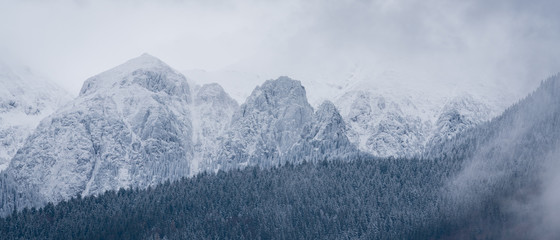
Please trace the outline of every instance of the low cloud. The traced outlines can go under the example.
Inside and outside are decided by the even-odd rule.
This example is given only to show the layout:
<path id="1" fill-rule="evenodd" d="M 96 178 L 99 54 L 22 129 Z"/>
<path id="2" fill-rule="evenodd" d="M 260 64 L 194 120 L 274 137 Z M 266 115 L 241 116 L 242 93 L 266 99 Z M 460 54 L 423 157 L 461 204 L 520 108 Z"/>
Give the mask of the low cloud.
<path id="1" fill-rule="evenodd" d="M 365 69 L 369 76 L 389 70 L 409 76 L 404 81 L 423 81 L 436 87 L 439 82 L 454 84 L 494 83 L 524 94 L 537 85 L 539 81 L 560 70 L 559 49 L 555 45 L 560 36 L 560 18 L 554 11 L 559 3 L 547 1 L 497 1 L 389 0 L 367 1 L 350 0 L 340 1 L 301 1 L 297 0 L 260 2 L 251 0 L 235 1 L 78 1 L 22 1 L 7 0 L 0 2 L 0 52 L 7 61 L 18 61 L 42 72 L 75 94 L 86 78 L 146 52 L 159 57 L 179 70 L 192 69 L 248 71 L 265 75 L 288 75 L 304 80 L 337 82 L 358 69 Z"/>

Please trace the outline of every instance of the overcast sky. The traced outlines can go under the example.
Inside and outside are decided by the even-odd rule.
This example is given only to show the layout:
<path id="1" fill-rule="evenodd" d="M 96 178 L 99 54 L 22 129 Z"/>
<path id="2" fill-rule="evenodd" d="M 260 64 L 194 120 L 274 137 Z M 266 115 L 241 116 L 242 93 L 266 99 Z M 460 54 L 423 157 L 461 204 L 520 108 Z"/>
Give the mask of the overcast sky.
<path id="1" fill-rule="evenodd" d="M 222 70 L 234 70 L 319 80 L 323 78 L 333 81 L 346 76 L 356 68 L 378 72 L 387 70 L 406 73 L 412 81 L 439 81 L 463 83 L 490 81 L 521 90 L 532 88 L 544 78 L 560 71 L 560 18 L 558 1 L 492 0 L 455 1 L 443 0 L 380 0 L 376 1 L 328 0 L 235 1 L 219 0 L 197 1 L 106 1 L 102 0 L 86 1 L 0 0 L 0 58 L 4 61 L 25 64 L 58 83 L 75 95 L 85 79 L 146 52 L 158 57 L 178 70 L 203 69 L 211 71 Z"/>

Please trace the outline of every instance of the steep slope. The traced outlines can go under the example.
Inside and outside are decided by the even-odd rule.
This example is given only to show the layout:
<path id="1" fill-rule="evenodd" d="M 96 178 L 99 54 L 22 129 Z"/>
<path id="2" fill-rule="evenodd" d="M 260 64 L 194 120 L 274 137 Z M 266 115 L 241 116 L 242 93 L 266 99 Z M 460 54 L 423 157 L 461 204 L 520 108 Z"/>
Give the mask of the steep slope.
<path id="1" fill-rule="evenodd" d="M 312 120 L 313 109 L 307 101 L 305 90 L 299 81 L 292 80 L 287 77 L 281 77 L 275 80 L 268 80 L 262 86 L 258 86 L 247 100 L 233 116 L 232 122 L 219 156 L 220 163 L 227 169 L 239 165 L 246 165 L 273 166 L 280 163 L 280 157 L 291 149 L 301 137 L 305 125 Z"/>
<path id="2" fill-rule="evenodd" d="M 432 129 L 431 130 L 431 135 L 425 148 L 430 149 L 436 145 L 443 144 L 457 135 L 476 126 L 477 126 L 485 121 L 490 120 L 488 116 L 492 116 L 492 112 L 489 106 L 476 100 L 470 95 L 464 95 L 454 98 L 443 106 L 441 112 Z"/>
<path id="3" fill-rule="evenodd" d="M 447 162 L 457 162 L 455 168 L 460 170 L 450 178 L 448 184 L 442 191 L 446 201 L 451 202 L 451 207 L 460 211 L 450 211 L 449 219 L 462 219 L 449 235 L 450 239 L 484 236 L 488 238 L 519 239 L 528 239 L 557 238 L 545 235 L 560 236 L 554 217 L 560 214 L 557 209 L 557 175 L 560 170 L 558 159 L 560 146 L 560 76 L 555 76 L 543 82 L 537 90 L 518 103 L 507 109 L 503 114 L 489 122 L 459 134 L 454 138 L 432 148 L 425 157 L 430 159 L 439 158 Z"/>
<path id="4" fill-rule="evenodd" d="M 351 90 L 340 97 L 336 102 L 347 125 L 348 136 L 351 142 L 358 146 L 361 151 L 367 152 L 379 157 L 409 157 L 421 155 L 427 149 L 434 144 L 440 143 L 444 140 L 489 119 L 496 114 L 488 105 L 468 94 L 459 95 L 449 98 L 421 97 L 423 94 L 412 92 L 414 96 L 404 95 L 396 96 L 390 92 L 378 92 L 364 88 L 364 90 Z"/>
<path id="5" fill-rule="evenodd" d="M 348 135 L 350 140 L 358 146 L 362 151 L 369 152 L 376 156 L 382 157 L 397 156 L 411 156 L 420 153 L 424 142 L 427 137 L 428 131 L 431 126 L 429 121 L 424 121 L 419 117 L 408 111 L 402 109 L 402 105 L 390 100 L 386 100 L 383 96 L 374 94 L 368 91 L 352 91 L 345 94 L 338 102 L 341 107 L 343 115 L 348 125 Z M 405 107 L 416 109 L 412 102 L 406 102 Z"/>
<path id="6" fill-rule="evenodd" d="M 170 179 L 176 179 L 188 175 L 190 171 L 190 162 L 193 158 L 192 128 L 189 105 L 191 101 L 191 93 L 185 77 L 156 58 L 145 54 L 119 66 L 86 80 L 78 98 L 42 121 L 35 131 L 13 158 L 7 172 L 19 185 L 33 187 L 47 201 L 56 202 L 78 194 L 86 195 L 102 193 L 107 190 L 123 187 L 144 187 Z"/>
<path id="7" fill-rule="evenodd" d="M 28 69 L 9 66 L 0 62 L 0 171 L 6 169 L 15 153 L 23 144 L 26 137 L 29 136 L 42 119 L 52 113 L 64 104 L 70 101 L 72 97 L 65 91 L 46 79 L 38 76 Z"/>
<path id="8" fill-rule="evenodd" d="M 306 161 L 315 162 L 325 160 L 354 160 L 358 157 L 359 153 L 357 149 L 349 140 L 346 133 L 346 126 L 342 117 L 333 103 L 329 101 L 326 101 L 318 107 L 314 114 L 311 122 L 307 124 L 303 130 L 302 137 L 291 149 L 289 154 L 285 157 L 285 161 L 296 163 Z"/>
<path id="9" fill-rule="evenodd" d="M 315 109 L 325 100 L 333 102 L 341 113 L 346 123 L 348 136 L 351 142 L 361 150 L 379 157 L 409 157 L 419 155 L 434 144 L 441 143 L 442 138 L 450 137 L 500 114 L 504 109 L 522 96 L 508 91 L 502 86 L 474 81 L 465 83 L 420 81 L 417 76 L 391 71 L 369 71 L 361 66 L 355 66 L 351 71 L 317 78 L 308 76 L 302 78 L 302 85 L 311 90 L 306 93 L 307 100 Z M 220 84 L 237 100 L 241 103 L 250 95 L 250 87 L 256 86 L 264 79 L 270 78 L 265 74 L 229 70 L 215 71 L 191 70 L 184 73 L 195 81 L 201 83 L 216 82 Z M 462 117 L 461 122 L 450 119 L 454 113 L 459 113 L 454 117 Z M 474 109 L 480 110 L 479 114 L 471 114 Z M 239 87 L 240 82 L 247 88 Z M 452 126 L 457 123 L 461 126 Z"/>
<path id="10" fill-rule="evenodd" d="M 333 104 L 329 102 L 323 104 L 315 114 L 313 109 L 307 101 L 305 89 L 300 82 L 286 77 L 281 77 L 275 80 L 269 80 L 256 88 L 247 100 L 233 116 L 232 122 L 222 144 L 216 164 L 210 169 L 226 169 L 249 166 L 256 166 L 267 167 L 276 166 L 285 162 L 293 162 L 312 161 L 337 158 L 355 152 L 355 148 L 349 143 L 345 133 L 343 120 Z"/>
<path id="11" fill-rule="evenodd" d="M 231 120 L 234 113 L 239 107 L 236 101 L 227 94 L 220 85 L 215 83 L 211 84 L 206 84 L 195 90 L 193 105 L 192 110 L 193 133 L 194 148 L 194 157 L 191 168 L 191 176 L 201 171 L 209 170 L 213 163 L 220 148 L 220 143 L 228 129 Z"/>

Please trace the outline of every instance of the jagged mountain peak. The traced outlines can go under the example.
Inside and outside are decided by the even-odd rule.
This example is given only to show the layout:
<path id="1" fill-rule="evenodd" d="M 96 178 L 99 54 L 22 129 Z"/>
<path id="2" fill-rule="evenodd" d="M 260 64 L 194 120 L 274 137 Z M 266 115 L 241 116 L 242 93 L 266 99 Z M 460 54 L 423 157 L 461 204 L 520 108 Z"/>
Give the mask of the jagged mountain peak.
<path id="1" fill-rule="evenodd" d="M 313 109 L 307 100 L 305 90 L 300 81 L 285 77 L 281 77 L 274 80 L 269 80 L 254 89 L 252 93 L 236 112 L 232 118 L 230 129 L 224 143 L 224 147 L 218 157 L 223 167 L 227 169 L 233 166 L 244 166 L 251 165 L 272 166 L 279 164 L 282 158 L 301 138 L 304 127 L 312 121 L 313 115 Z"/>
<path id="2" fill-rule="evenodd" d="M 340 114 L 333 102 L 327 100 L 322 103 L 315 112 L 313 121 L 309 132 L 309 136 L 316 140 L 339 142 L 344 142 L 345 145 L 350 145 L 347 137 L 346 136 L 345 128 L 346 128 L 343 118 Z"/>
<path id="3" fill-rule="evenodd" d="M 333 102 L 329 101 L 330 100 L 325 100 L 319 105 L 318 110 L 325 111 L 335 111 L 336 107 Z"/>
<path id="4" fill-rule="evenodd" d="M 158 58 L 151 55 L 147 53 L 145 53 L 137 57 L 131 59 L 120 65 L 109 70 L 103 73 L 114 71 L 120 71 L 124 72 L 133 70 L 138 69 L 167 69 L 171 70 L 172 68 L 168 65 Z"/>
<path id="5" fill-rule="evenodd" d="M 225 104 L 229 105 L 235 103 L 234 105 L 238 105 L 236 101 L 230 97 L 220 85 L 216 83 L 212 83 L 208 84 L 203 84 L 196 92 L 194 102 L 198 104 L 206 102 L 210 102 L 214 104 Z"/>
<path id="6" fill-rule="evenodd" d="M 80 92 L 80 96 L 88 95 L 94 93 L 100 93 L 107 92 L 106 89 L 124 88 L 132 86 L 139 86 L 153 92 L 163 92 L 172 95 L 187 95 L 190 99 L 190 89 L 187 80 L 182 74 L 175 70 L 159 59 L 150 55 L 145 53 L 138 57 L 131 59 L 120 65 L 88 79 L 84 83 Z"/>
<path id="7" fill-rule="evenodd" d="M 215 96 L 220 95 L 224 92 L 225 92 L 224 90 L 219 84 L 215 83 L 208 83 L 210 84 L 205 84 L 201 86 L 199 90 L 197 95 L 202 95 Z"/>
<path id="8" fill-rule="evenodd" d="M 307 100 L 306 92 L 300 81 L 291 79 L 290 77 L 282 76 L 273 80 L 268 80 L 260 86 L 256 87 L 252 93 L 247 100 L 247 103 L 261 102 L 271 106 L 277 106 L 282 105 L 287 103 L 285 101 L 293 102 L 296 101 L 308 105 Z"/>
<path id="9" fill-rule="evenodd" d="M 212 170 L 213 162 L 216 154 L 220 148 L 220 142 L 224 135 L 231 121 L 233 113 L 237 110 L 239 106 L 235 100 L 229 96 L 220 85 L 214 83 L 204 85 L 196 89 L 192 110 L 192 115 L 194 148 L 194 157 L 191 166 L 191 175 L 195 174 L 201 171 L 208 170 Z"/>
<path id="10" fill-rule="evenodd" d="M 47 201 L 57 201 L 66 199 L 78 193 L 85 195 L 102 193 L 107 190 L 130 186 L 144 187 L 169 179 L 174 179 L 188 175 L 193 157 L 192 122 L 190 89 L 185 77 L 155 57 L 145 54 L 86 80 L 80 94 L 76 99 L 43 120 L 14 156 L 6 171 L 17 181 L 23 183 L 31 188 Z"/>
<path id="11" fill-rule="evenodd" d="M 341 116 L 338 110 L 332 101 L 326 100 L 318 107 L 315 113 L 315 118 L 320 121 L 326 121 L 324 120 L 333 121 L 331 120 L 343 121 Z"/>

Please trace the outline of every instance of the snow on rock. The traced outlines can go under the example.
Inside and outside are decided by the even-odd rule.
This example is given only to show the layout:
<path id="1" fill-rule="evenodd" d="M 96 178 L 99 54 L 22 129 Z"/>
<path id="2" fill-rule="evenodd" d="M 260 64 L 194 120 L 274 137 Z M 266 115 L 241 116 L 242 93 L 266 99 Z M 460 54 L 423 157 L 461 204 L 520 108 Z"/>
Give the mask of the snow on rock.
<path id="1" fill-rule="evenodd" d="M 401 87 L 397 90 L 390 86 L 366 86 L 359 84 L 342 95 L 335 102 L 341 113 L 347 125 L 348 138 L 362 151 L 381 157 L 410 157 L 419 155 L 432 145 L 454 136 L 459 133 L 480 123 L 488 120 L 500 113 L 501 107 L 497 106 L 489 106 L 483 98 L 464 93 L 431 93 L 420 87 L 411 88 Z"/>
<path id="2" fill-rule="evenodd" d="M 430 122 L 425 121 L 411 111 L 403 111 L 402 106 L 412 108 L 416 108 L 411 101 L 397 102 L 392 99 L 387 99 L 383 96 L 366 91 L 353 91 L 344 95 L 339 101 L 340 108 L 348 126 L 348 136 L 350 140 L 358 146 L 360 150 L 371 153 L 376 156 L 384 157 L 395 156 L 409 156 L 420 153 L 426 137 L 427 131 L 430 127 Z"/>
<path id="3" fill-rule="evenodd" d="M 211 84 L 205 84 L 196 90 L 192 110 L 193 133 L 195 148 L 194 153 L 194 157 L 191 168 L 191 175 L 195 174 L 201 171 L 208 170 L 207 168 L 212 165 L 220 148 L 220 144 L 228 128 L 234 113 L 239 107 L 236 101 L 229 96 L 220 85 L 213 83 Z"/>
<path id="4" fill-rule="evenodd" d="M 247 100 L 233 116 L 232 122 L 219 156 L 220 164 L 227 168 L 234 167 L 240 164 L 245 165 L 273 166 L 280 163 L 280 157 L 285 153 L 300 139 L 304 126 L 312 119 L 313 109 L 307 101 L 305 90 L 299 81 L 293 80 L 287 77 L 281 77 L 275 80 L 269 80 L 254 90 Z"/>
<path id="5" fill-rule="evenodd" d="M 146 54 L 86 80 L 78 98 L 42 121 L 13 159 L 6 172 L 20 184 L 34 187 L 46 201 L 56 202 L 74 196 L 79 193 L 83 195 L 98 194 L 107 190 L 125 187 L 144 187 L 170 179 L 176 179 L 188 175 L 193 157 L 192 127 L 190 109 L 191 93 L 185 77 L 155 57 Z"/>
<path id="6" fill-rule="evenodd" d="M 299 81 L 285 77 L 281 77 L 275 80 L 269 80 L 256 88 L 246 101 L 233 116 L 232 122 L 218 154 L 218 161 L 210 168 L 216 170 L 252 166 L 270 167 L 289 162 L 294 162 L 340 159 L 346 160 L 349 155 L 357 152 L 346 138 L 344 123 L 334 104 L 327 102 L 321 105 L 316 113 L 307 100 L 305 89 Z"/>
<path id="7" fill-rule="evenodd" d="M 345 122 L 333 103 L 329 101 L 324 101 L 314 113 L 312 121 L 306 125 L 303 131 L 302 137 L 299 141 L 291 150 L 285 161 L 294 162 L 301 162 L 306 161 L 315 162 L 323 160 L 336 160 L 345 161 L 354 160 L 358 154 L 358 150 L 349 140 L 347 136 Z"/>
<path id="8" fill-rule="evenodd" d="M 463 132 L 488 120 L 492 113 L 490 107 L 486 104 L 476 100 L 470 95 L 462 95 L 453 99 L 443 106 L 442 110 L 431 132 L 431 135 L 426 147 L 428 149 L 438 144 L 442 144 L 446 141 L 450 140 L 458 134 Z"/>
<path id="9" fill-rule="evenodd" d="M 70 101 L 72 97 L 68 93 L 45 78 L 38 76 L 29 69 L 11 66 L 6 64 L 0 63 L 0 171 L 6 169 L 15 153 L 23 144 L 27 136 L 29 136 L 42 119 L 47 116 L 66 103 Z"/>
<path id="10" fill-rule="evenodd" d="M 362 151 L 382 157 L 403 157 L 421 154 L 429 145 L 434 143 L 443 135 L 450 137 L 481 122 L 486 121 L 499 114 L 518 97 L 501 86 L 497 86 L 487 83 L 468 82 L 463 84 L 450 81 L 442 82 L 421 80 L 418 76 L 406 74 L 391 70 L 370 71 L 358 66 L 347 73 L 303 78 L 301 84 L 310 90 L 305 94 L 311 106 L 317 107 L 325 100 L 333 102 L 340 111 L 346 123 L 348 138 Z M 193 70 L 184 72 L 196 82 L 218 82 L 236 99 L 241 102 L 250 95 L 250 87 L 256 86 L 264 79 L 270 77 L 263 74 L 227 70 L 208 72 L 200 70 Z M 443 120 L 453 106 L 459 114 L 470 111 L 475 104 L 479 107 L 479 114 L 464 116 L 471 121 L 463 123 L 461 127 L 441 126 Z M 469 104 L 448 105 L 466 97 Z M 448 133 L 441 132 L 446 130 L 453 131 Z"/>
<path id="11" fill-rule="evenodd" d="M 336 101 L 322 101 L 315 111 L 308 101 L 306 90 L 299 81 L 284 77 L 267 81 L 256 87 L 241 106 L 219 85 L 214 83 L 191 87 L 185 77 L 155 57 L 146 54 L 86 80 L 77 98 L 43 120 L 18 151 L 0 180 L 7 190 L 0 193 L 0 198 L 15 202 L 1 205 L 11 209 L 0 209 L 0 214 L 10 212 L 14 207 L 37 206 L 47 201 L 56 202 L 78 194 L 89 195 L 125 187 L 145 187 L 165 181 L 193 175 L 205 171 L 211 172 L 249 166 L 272 167 L 288 162 L 297 163 L 305 161 L 314 162 L 325 160 L 352 160 L 364 153 L 382 157 L 409 157 L 423 153 L 427 147 L 438 144 L 490 118 L 498 108 L 483 104 L 480 98 L 471 95 L 443 94 L 428 94 L 419 87 L 409 86 L 410 91 L 365 81 L 342 81 L 343 86 L 334 85 L 324 86 L 316 82 L 312 88 L 326 93 L 335 87 L 329 97 Z M 22 100 L 1 105 L 0 115 L 17 107 Z M 32 107 L 28 114 L 32 115 L 36 112 Z M 231 80 L 230 87 L 238 84 Z M 20 112 L 30 108 L 22 107 Z M 7 185 L 18 183 L 17 187 Z M 314 96 L 317 101 L 323 98 Z"/>

